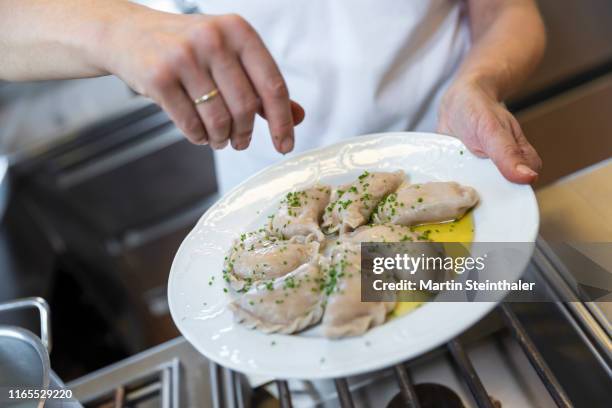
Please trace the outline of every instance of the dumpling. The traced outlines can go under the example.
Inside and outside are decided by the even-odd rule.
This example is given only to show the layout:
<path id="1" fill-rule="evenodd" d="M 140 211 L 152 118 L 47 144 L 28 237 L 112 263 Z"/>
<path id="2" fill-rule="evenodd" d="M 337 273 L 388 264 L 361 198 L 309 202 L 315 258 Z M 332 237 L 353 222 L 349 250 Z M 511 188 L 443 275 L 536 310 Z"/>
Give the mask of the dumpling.
<path id="1" fill-rule="evenodd" d="M 388 294 L 390 301 L 382 302 L 361 302 L 361 275 L 359 246 L 354 244 L 345 244 L 340 246 L 335 250 L 330 263 L 325 272 L 324 290 L 328 297 L 326 306 L 322 321 L 323 332 L 326 337 L 335 338 L 360 335 L 369 329 L 384 323 L 387 315 L 396 305 L 394 293 Z"/>
<path id="2" fill-rule="evenodd" d="M 425 240 L 425 236 L 412 231 L 409 227 L 399 225 L 387 224 L 381 224 L 379 225 L 365 225 L 358 228 L 354 232 L 343 235 L 343 240 L 356 243 L 369 242 L 399 242 Z"/>
<path id="3" fill-rule="evenodd" d="M 404 253 L 414 258 L 427 258 L 431 259 L 441 258 L 439 263 L 431 261 L 427 268 L 420 263 L 414 271 L 405 269 L 395 269 L 390 271 L 396 279 L 415 281 L 431 279 L 437 283 L 449 279 L 450 272 L 444 269 L 441 265 L 445 252 L 442 244 L 429 241 L 426 234 L 413 232 L 409 227 L 390 224 L 382 224 L 380 225 L 368 225 L 360 227 L 353 232 L 344 236 L 343 240 L 354 243 L 403 243 L 399 246 L 393 246 L 379 245 L 368 249 L 367 256 L 388 257 L 395 257 L 395 255 Z"/>
<path id="4" fill-rule="evenodd" d="M 370 173 L 366 171 L 358 177 L 356 181 L 351 184 L 339 187 L 333 191 L 330 204 L 327 207 L 323 216 L 323 228 L 325 232 L 332 233 L 338 231 L 342 233 L 352 230 L 368 222 L 372 213 L 381 199 L 388 194 L 396 190 L 405 178 L 403 171 L 389 172 L 378 172 Z"/>
<path id="5" fill-rule="evenodd" d="M 243 234 L 236 240 L 225 260 L 224 278 L 235 290 L 246 291 L 253 283 L 263 280 L 269 280 L 283 276 L 305 263 L 318 259 L 319 243 L 304 237 L 295 237 L 289 240 L 281 240 L 264 231 L 255 232 Z"/>
<path id="6" fill-rule="evenodd" d="M 277 332 L 288 334 L 297 332 L 319 322 L 323 313 L 324 303 L 324 296 L 321 290 L 321 274 L 319 266 L 315 262 L 302 265 L 283 277 L 255 284 L 245 293 L 230 303 L 229 307 L 237 321 L 252 329 L 258 329 L 267 333 Z"/>
<path id="7" fill-rule="evenodd" d="M 307 236 L 313 233 L 318 241 L 322 241 L 324 237 L 319 225 L 322 214 L 329 201 L 331 189 L 329 186 L 318 185 L 305 190 L 288 193 L 282 201 L 277 212 L 272 216 L 269 228 L 273 234 L 286 238 L 290 238 L 296 236 Z"/>
<path id="8" fill-rule="evenodd" d="M 389 223 L 401 225 L 414 225 L 455 220 L 461 218 L 468 210 L 476 205 L 478 201 L 478 195 L 473 188 L 461 185 L 455 182 L 431 182 L 422 184 L 411 184 L 405 183 L 394 193 L 388 195 L 384 200 L 380 202 L 373 217 L 373 221 L 378 224 Z"/>
<path id="9" fill-rule="evenodd" d="M 386 243 L 412 241 L 425 240 L 427 235 L 413 232 L 410 227 L 401 226 L 390 224 L 382 224 L 380 225 L 363 225 L 352 232 L 346 233 L 339 237 L 331 236 L 323 245 L 321 254 L 328 257 L 341 245 L 345 243 L 352 243 L 357 244 L 370 242 L 377 243 Z"/>

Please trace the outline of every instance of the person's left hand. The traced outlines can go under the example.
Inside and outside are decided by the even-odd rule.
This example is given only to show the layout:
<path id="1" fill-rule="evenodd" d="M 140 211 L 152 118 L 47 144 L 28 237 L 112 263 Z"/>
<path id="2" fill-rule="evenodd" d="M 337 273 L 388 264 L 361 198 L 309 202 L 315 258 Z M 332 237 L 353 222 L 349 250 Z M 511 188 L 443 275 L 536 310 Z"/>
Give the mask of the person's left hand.
<path id="1" fill-rule="evenodd" d="M 516 119 L 496 97 L 483 86 L 475 82 L 457 82 L 451 86 L 445 95 L 441 104 L 439 113 L 438 132 L 456 137 L 462 140 L 471 152 L 480 157 L 489 157 L 493 161 L 505 178 L 513 182 L 526 184 L 534 182 L 537 178 L 542 162 L 538 154 L 523 133 Z"/>

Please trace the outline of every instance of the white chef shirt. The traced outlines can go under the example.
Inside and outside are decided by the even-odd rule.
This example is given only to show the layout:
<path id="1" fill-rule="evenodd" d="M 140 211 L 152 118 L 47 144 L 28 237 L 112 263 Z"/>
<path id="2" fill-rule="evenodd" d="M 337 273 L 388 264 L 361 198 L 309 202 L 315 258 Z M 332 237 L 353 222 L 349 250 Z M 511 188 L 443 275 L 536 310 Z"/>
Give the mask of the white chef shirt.
<path id="1" fill-rule="evenodd" d="M 214 14 L 237 13 L 246 19 L 257 31 L 275 59 L 287 83 L 292 98 L 304 107 L 306 114 L 304 122 L 295 128 L 295 146 L 293 154 L 367 133 L 404 130 L 434 131 L 440 98 L 457 69 L 469 45 L 469 37 L 464 8 L 460 0 L 230 0 L 198 0 L 203 13 Z M 245 151 L 235 151 L 229 147 L 214 154 L 220 191 L 225 192 L 259 170 L 282 159 L 282 155 L 275 151 L 265 121 L 257 117 L 251 146 Z"/>

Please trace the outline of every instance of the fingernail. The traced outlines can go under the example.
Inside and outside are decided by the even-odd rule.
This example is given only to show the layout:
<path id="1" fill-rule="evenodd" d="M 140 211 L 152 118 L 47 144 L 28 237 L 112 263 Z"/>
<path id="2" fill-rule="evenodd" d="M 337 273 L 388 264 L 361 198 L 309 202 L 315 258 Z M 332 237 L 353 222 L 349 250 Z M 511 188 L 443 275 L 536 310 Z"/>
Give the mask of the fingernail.
<path id="1" fill-rule="evenodd" d="M 281 150 L 284 154 L 288 153 L 292 150 L 294 145 L 293 138 L 289 137 L 288 137 L 284 139 L 281 144 Z"/>
<path id="2" fill-rule="evenodd" d="M 533 177 L 539 176 L 537 175 L 539 174 L 527 166 L 523 164 L 520 164 L 516 166 L 516 170 L 523 175 Z"/>

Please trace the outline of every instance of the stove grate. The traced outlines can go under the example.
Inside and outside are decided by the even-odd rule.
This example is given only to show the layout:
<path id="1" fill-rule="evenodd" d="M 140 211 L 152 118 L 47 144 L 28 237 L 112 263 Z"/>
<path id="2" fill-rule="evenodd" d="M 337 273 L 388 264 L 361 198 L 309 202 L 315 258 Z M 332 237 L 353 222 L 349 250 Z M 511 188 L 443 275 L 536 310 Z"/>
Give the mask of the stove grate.
<path id="1" fill-rule="evenodd" d="M 394 368 L 398 381 L 400 387 L 400 391 L 407 408 L 420 408 L 420 404 L 415 390 L 409 375 L 407 368 L 402 364 L 397 364 Z"/>
<path id="2" fill-rule="evenodd" d="M 539 376 L 557 406 L 563 408 L 568 408 L 572 405 L 567 395 L 556 379 L 515 314 L 508 305 L 502 304 L 497 309 L 514 338 L 518 343 Z M 458 339 L 453 339 L 447 343 L 447 348 L 463 379 L 466 383 L 474 400 L 479 408 L 495 408 L 499 406 L 498 402 L 494 401 L 487 392 L 468 355 Z M 214 408 L 242 408 L 246 405 L 238 398 L 240 383 L 235 376 L 225 376 L 230 381 L 224 384 L 220 381 L 223 372 L 232 373 L 230 370 L 211 363 L 212 367 L 213 398 Z M 421 408 L 406 363 L 402 363 L 393 367 L 405 406 L 409 408 Z M 334 380 L 341 408 L 351 408 L 355 406 L 348 383 L 347 378 L 338 378 Z M 286 380 L 276 380 L 281 408 L 292 408 L 291 393 Z"/>
<path id="3" fill-rule="evenodd" d="M 87 400 L 81 401 L 86 408 L 126 408 L 135 407 L 144 402 L 155 399 L 159 400 L 162 408 L 179 408 L 179 380 L 180 364 L 179 360 L 175 359 L 156 367 L 151 371 L 140 374 L 124 382 L 116 387 L 111 391 Z"/>
<path id="4" fill-rule="evenodd" d="M 461 344 L 458 339 L 454 339 L 447 343 L 447 346 L 454 361 L 457 365 L 475 400 L 479 408 L 496 408 L 472 364 L 467 353 Z"/>
<path id="5" fill-rule="evenodd" d="M 499 309 L 507 327 L 509 328 L 513 336 L 524 352 L 553 399 L 558 407 L 571 407 L 571 403 L 568 397 L 548 366 L 547 365 L 538 351 L 535 345 L 529 337 L 522 325 L 512 310 L 506 304 L 502 304 Z"/>

